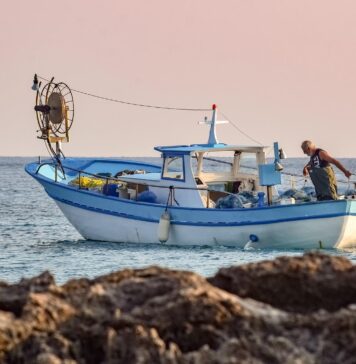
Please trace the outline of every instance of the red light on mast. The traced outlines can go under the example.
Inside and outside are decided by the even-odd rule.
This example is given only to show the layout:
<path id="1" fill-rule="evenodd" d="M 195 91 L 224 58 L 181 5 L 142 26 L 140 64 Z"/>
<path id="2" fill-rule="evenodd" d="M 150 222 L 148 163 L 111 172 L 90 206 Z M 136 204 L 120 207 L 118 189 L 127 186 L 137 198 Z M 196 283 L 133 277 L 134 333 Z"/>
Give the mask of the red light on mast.
<path id="1" fill-rule="evenodd" d="M 215 110 L 217 107 L 217 105 L 215 104 L 212 105 L 212 110 Z"/>

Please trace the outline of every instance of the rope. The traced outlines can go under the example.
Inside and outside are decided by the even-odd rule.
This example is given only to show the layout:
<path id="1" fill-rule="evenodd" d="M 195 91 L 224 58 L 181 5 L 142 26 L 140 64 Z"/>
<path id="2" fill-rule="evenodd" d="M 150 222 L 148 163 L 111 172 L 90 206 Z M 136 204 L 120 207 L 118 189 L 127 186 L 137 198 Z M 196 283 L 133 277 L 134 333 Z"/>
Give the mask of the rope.
<path id="1" fill-rule="evenodd" d="M 166 204 L 165 211 L 167 212 L 169 204 L 170 203 L 172 207 L 172 202 L 173 186 L 169 186 L 169 191 Z"/>
<path id="2" fill-rule="evenodd" d="M 107 97 L 102 96 L 91 93 L 85 91 L 79 90 L 72 88 L 71 90 L 74 92 L 84 95 L 103 100 L 122 104 L 139 107 L 149 108 L 160 109 L 178 111 L 194 111 L 198 112 L 207 111 L 211 111 L 211 109 L 205 108 L 194 108 L 176 107 L 172 107 L 156 105 L 145 104 L 126 101 Z M 41 76 L 38 76 L 39 79 L 49 82 L 49 80 Z"/>
<path id="3" fill-rule="evenodd" d="M 308 181 L 306 177 L 304 180 L 303 188 L 305 188 L 307 184 Z"/>
<path id="4" fill-rule="evenodd" d="M 222 112 L 220 110 L 220 112 L 224 117 L 227 121 L 229 121 L 234 128 L 249 139 L 255 143 L 261 146 L 263 146 L 263 144 L 249 135 L 240 128 L 226 115 Z"/>

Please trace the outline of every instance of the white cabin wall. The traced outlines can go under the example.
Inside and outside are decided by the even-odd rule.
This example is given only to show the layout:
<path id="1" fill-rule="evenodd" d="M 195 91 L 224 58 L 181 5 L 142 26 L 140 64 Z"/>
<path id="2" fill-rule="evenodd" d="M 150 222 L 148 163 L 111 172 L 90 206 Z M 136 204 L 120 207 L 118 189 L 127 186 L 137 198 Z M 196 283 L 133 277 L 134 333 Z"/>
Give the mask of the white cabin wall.
<path id="1" fill-rule="evenodd" d="M 181 206 L 190 207 L 204 207 L 202 199 L 196 184 L 194 175 L 191 163 L 191 155 L 183 155 L 184 163 L 184 175 L 185 181 L 165 179 L 161 179 L 159 185 L 162 186 L 172 186 L 176 187 L 174 190 L 174 195 L 175 199 Z M 149 189 L 156 194 L 159 203 L 167 203 L 169 192 L 169 188 L 150 187 Z M 184 189 L 179 189 L 179 187 L 184 187 Z M 173 205 L 177 205 L 176 204 L 173 200 Z"/>

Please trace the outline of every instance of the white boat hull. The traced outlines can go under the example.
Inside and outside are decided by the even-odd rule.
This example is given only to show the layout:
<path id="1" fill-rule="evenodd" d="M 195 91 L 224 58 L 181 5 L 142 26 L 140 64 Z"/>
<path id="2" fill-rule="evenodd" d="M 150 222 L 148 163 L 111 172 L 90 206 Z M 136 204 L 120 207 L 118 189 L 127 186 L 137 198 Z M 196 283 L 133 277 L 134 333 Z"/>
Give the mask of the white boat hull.
<path id="1" fill-rule="evenodd" d="M 282 249 L 287 248 L 313 249 L 318 248 L 346 248 L 356 245 L 356 216 L 339 216 L 328 218 L 284 222 L 247 226 L 235 226 L 221 227 L 211 226 L 171 225 L 169 239 L 165 244 L 178 245 L 202 245 L 213 246 L 220 245 L 244 248 L 249 241 L 250 234 L 258 236 L 258 242 L 248 244 L 249 247 L 256 248 Z M 116 242 L 139 243 L 159 243 L 158 236 L 158 223 L 152 222 L 132 220 L 118 216 L 114 216 L 84 209 L 56 201 L 58 206 L 70 222 L 84 238 L 92 240 Z"/>

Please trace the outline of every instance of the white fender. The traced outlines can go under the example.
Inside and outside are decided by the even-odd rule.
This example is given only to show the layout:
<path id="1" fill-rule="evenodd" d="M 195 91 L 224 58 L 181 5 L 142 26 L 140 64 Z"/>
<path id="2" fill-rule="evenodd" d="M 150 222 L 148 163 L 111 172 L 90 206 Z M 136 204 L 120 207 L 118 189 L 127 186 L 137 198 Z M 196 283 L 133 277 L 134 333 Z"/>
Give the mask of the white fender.
<path id="1" fill-rule="evenodd" d="M 158 228 L 158 238 L 161 243 L 162 243 L 166 242 L 169 238 L 170 226 L 170 215 L 168 211 L 166 211 L 161 215 Z"/>

